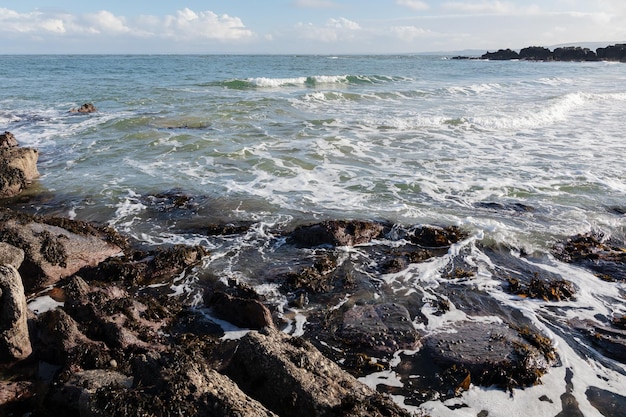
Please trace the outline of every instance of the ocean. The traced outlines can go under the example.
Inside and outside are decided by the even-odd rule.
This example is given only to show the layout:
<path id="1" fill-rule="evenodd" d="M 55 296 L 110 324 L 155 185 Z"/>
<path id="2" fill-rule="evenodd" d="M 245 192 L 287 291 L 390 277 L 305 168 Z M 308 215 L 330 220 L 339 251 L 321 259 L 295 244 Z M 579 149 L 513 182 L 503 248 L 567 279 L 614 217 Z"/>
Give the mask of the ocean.
<path id="1" fill-rule="evenodd" d="M 626 137 L 626 67 L 621 63 L 455 60 L 442 56 L 398 55 L 352 56 L 207 56 L 203 55 L 0 56 L 0 130 L 12 131 L 21 146 L 38 148 L 40 177 L 12 206 L 40 213 L 108 224 L 146 246 L 181 243 L 205 245 L 212 253 L 200 268 L 172 287 L 193 293 L 193 281 L 207 273 L 243 281 L 271 295 L 279 309 L 284 297 L 259 276 L 271 266 L 288 264 L 275 230 L 331 219 L 381 220 L 403 225 L 456 225 L 470 236 L 440 259 L 372 279 L 392 286 L 396 295 L 418 288 L 435 294 L 451 282 L 444 272 L 448 259 L 460 256 L 477 271 L 471 279 L 453 281 L 459 287 L 486 292 L 503 307 L 519 312 L 555 343 L 561 362 L 542 378 L 543 385 L 510 392 L 473 386 L 455 401 L 466 406 L 453 408 L 446 401 L 431 401 L 418 405 L 400 404 L 438 416 L 475 416 L 483 409 L 491 416 L 554 416 L 562 410 L 559 398 L 566 390 L 566 372 L 573 374 L 569 385 L 585 416 L 602 416 L 585 395 L 589 386 L 624 395 L 626 365 L 604 356 L 570 330 L 568 319 L 595 321 L 626 315 L 626 283 L 602 281 L 588 270 L 558 261 L 550 252 L 555 244 L 579 233 L 598 232 L 623 242 L 626 237 Z M 491 259 L 483 248 L 505 248 L 509 253 L 533 255 L 524 260 L 538 270 L 571 281 L 578 290 L 574 300 L 549 301 L 521 298 L 506 291 L 506 284 L 494 277 Z M 212 237 L 196 232 L 203 224 L 231 222 L 252 225 L 244 235 Z M 422 313 L 433 319 L 420 331 L 434 333 L 471 314 L 453 305 L 449 313 L 435 318 L 426 307 Z M 306 309 L 296 312 L 291 334 L 307 334 Z M 87 115 L 68 111 L 90 102 L 99 110 Z M 394 379 L 391 370 L 382 378 L 363 378 L 372 386 Z M 171 195 L 185 196 L 185 209 L 167 203 Z M 491 317 L 489 309 L 476 316 Z M 554 401 L 538 401 L 544 394 Z M 345 249 L 348 257 L 358 248 Z"/>

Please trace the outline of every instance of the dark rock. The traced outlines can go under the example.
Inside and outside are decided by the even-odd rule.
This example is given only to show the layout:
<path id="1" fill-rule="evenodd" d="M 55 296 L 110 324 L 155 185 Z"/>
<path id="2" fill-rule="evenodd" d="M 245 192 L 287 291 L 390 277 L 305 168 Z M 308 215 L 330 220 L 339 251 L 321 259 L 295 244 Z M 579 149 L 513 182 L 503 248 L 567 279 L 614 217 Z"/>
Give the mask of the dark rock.
<path id="1" fill-rule="evenodd" d="M 533 47 L 529 47 L 521 49 L 519 54 L 519 58 L 524 60 L 543 61 L 548 61 L 553 59 L 553 53 L 547 48 L 535 46 L 531 46 Z"/>
<path id="2" fill-rule="evenodd" d="M 596 49 L 597 58 L 601 60 L 613 61 L 626 62 L 626 44 L 618 44 Z"/>
<path id="3" fill-rule="evenodd" d="M 7 412 L 7 407 L 30 400 L 35 396 L 36 392 L 35 384 L 31 381 L 0 381 L 0 415 L 12 415 L 10 412 Z M 6 414 L 2 413 L 6 411 Z"/>
<path id="4" fill-rule="evenodd" d="M 4 148 L 8 148 L 17 147 L 18 143 L 14 136 L 11 132 L 6 131 L 2 134 L 0 134 L 0 147 Z"/>
<path id="5" fill-rule="evenodd" d="M 295 272 L 289 272 L 284 275 L 284 281 L 281 287 L 283 290 L 294 292 L 300 290 L 315 294 L 320 293 L 327 293 L 334 289 L 336 285 L 341 284 L 333 272 L 337 269 L 337 260 L 331 253 L 322 253 L 316 257 L 312 266 L 306 266 Z"/>
<path id="6" fill-rule="evenodd" d="M 587 48 L 577 47 L 564 47 L 562 48 L 556 48 L 553 52 L 553 56 L 555 61 L 596 61 L 597 59 L 596 53 L 592 51 Z"/>
<path id="7" fill-rule="evenodd" d="M 314 247 L 323 245 L 340 246 L 352 246 L 367 243 L 374 239 L 381 237 L 386 230 L 386 226 L 380 223 L 368 221 L 350 220 L 352 221 L 334 220 L 329 220 L 317 224 L 297 227 L 288 237 L 288 242 L 292 243 L 300 247 Z"/>
<path id="8" fill-rule="evenodd" d="M 29 333 L 27 320 L 28 316 L 28 309 L 21 278 L 17 270 L 12 265 L 0 265 L 0 362 L 8 362 L 27 358 L 32 352 L 32 348 Z"/>
<path id="9" fill-rule="evenodd" d="M 563 242 L 557 244 L 553 247 L 552 252 L 556 258 L 564 262 L 578 264 L 591 270 L 605 280 L 613 280 L 626 281 L 626 268 L 623 267 L 626 263 L 626 252 L 624 249 L 624 242 L 615 241 L 606 237 L 603 233 L 597 232 L 593 232 L 585 234 L 580 234 L 572 237 Z"/>
<path id="10" fill-rule="evenodd" d="M 424 339 L 424 354 L 431 358 L 436 364 L 444 369 L 454 369 L 469 377 L 472 383 L 485 386 L 495 385 L 507 389 L 531 386 L 540 382 L 540 378 L 555 360 L 555 352 L 549 339 L 527 330 L 519 332 L 505 325 L 465 322 L 453 326 L 454 333 L 442 333 L 430 335 Z"/>
<path id="11" fill-rule="evenodd" d="M 48 362 L 70 368 L 86 369 L 103 368 L 108 367 L 112 359 L 110 351 L 103 342 L 91 340 L 80 331 L 78 323 L 64 311 L 60 309 L 54 309 L 41 314 L 38 321 L 37 348 L 38 357 Z"/>
<path id="12" fill-rule="evenodd" d="M 599 351 L 605 356 L 613 359 L 622 363 L 626 363 L 626 330 L 612 327 L 606 326 L 586 320 L 572 320 L 569 323 L 572 328 L 576 330 L 582 335 Z"/>
<path id="13" fill-rule="evenodd" d="M 420 346 L 419 335 L 413 326 L 409 313 L 405 307 L 399 304 L 388 303 L 384 304 L 355 306 L 345 311 L 336 335 L 346 344 L 354 349 L 375 355 L 389 355 L 401 349 L 414 350 Z"/>
<path id="14" fill-rule="evenodd" d="M 530 281 L 528 285 L 524 285 L 518 278 L 508 278 L 508 291 L 519 296 L 545 300 L 546 301 L 559 301 L 573 299 L 575 292 L 575 287 L 571 282 L 561 279 L 552 280 L 546 279 L 542 279 L 537 273 Z"/>
<path id="15" fill-rule="evenodd" d="M 519 59 L 520 55 L 516 52 L 510 49 L 501 49 L 495 52 L 488 52 L 482 55 L 480 59 L 495 60 L 510 60 Z"/>
<path id="16" fill-rule="evenodd" d="M 407 239 L 421 247 L 432 248 L 438 248 L 447 247 L 467 237 L 467 234 L 459 228 L 455 226 L 438 227 L 434 226 L 419 226 L 410 231 Z"/>
<path id="17" fill-rule="evenodd" d="M 589 387 L 586 392 L 587 399 L 604 417 L 622 417 L 626 409 L 626 397 L 622 395 L 608 391 L 595 387 Z"/>
<path id="18" fill-rule="evenodd" d="M 399 408 L 391 399 L 372 390 L 341 370 L 336 364 L 326 358 L 308 342 L 300 338 L 293 338 L 274 330 L 264 329 L 262 333 L 252 332 L 242 338 L 230 363 L 224 372 L 229 376 L 249 395 L 259 400 L 264 406 L 282 416 L 306 415 L 311 416 L 409 416 L 408 412 Z"/>
<path id="19" fill-rule="evenodd" d="M 96 391 L 90 400 L 91 409 L 97 411 L 96 416 L 137 416 L 141 415 L 162 416 L 188 415 L 193 416 L 234 416 L 271 417 L 276 416 L 258 402 L 245 394 L 227 377 L 208 367 L 205 358 L 198 352 L 183 353 L 180 349 L 161 354 L 151 352 L 136 356 L 133 367 L 133 383 L 131 387 L 121 386 L 110 386 Z"/>
<path id="20" fill-rule="evenodd" d="M 97 111 L 96 107 L 91 103 L 84 103 L 84 104 L 77 108 L 73 108 L 69 111 L 72 113 L 92 113 Z"/>
<path id="21" fill-rule="evenodd" d="M 215 292 L 207 302 L 207 306 L 212 308 L 215 315 L 219 318 L 227 321 L 241 328 L 258 329 L 265 327 L 274 327 L 271 313 L 267 307 L 258 300 L 232 296 L 223 292 Z"/>
<path id="22" fill-rule="evenodd" d="M 135 251 L 128 251 L 124 256 L 112 257 L 96 265 L 82 268 L 78 273 L 87 281 L 95 280 L 108 282 L 115 281 L 124 281 L 132 285 L 146 285 L 165 281 L 181 273 L 187 268 L 197 265 L 208 252 L 204 247 L 200 246 L 175 245 L 168 248 L 159 248 L 151 252 Z"/>

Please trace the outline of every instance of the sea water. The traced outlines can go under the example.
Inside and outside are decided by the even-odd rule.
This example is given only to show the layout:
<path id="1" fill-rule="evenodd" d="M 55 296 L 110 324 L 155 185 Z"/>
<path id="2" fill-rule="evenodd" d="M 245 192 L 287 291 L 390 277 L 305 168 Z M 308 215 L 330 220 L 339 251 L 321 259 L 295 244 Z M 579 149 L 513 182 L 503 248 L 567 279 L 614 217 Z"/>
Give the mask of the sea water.
<path id="1" fill-rule="evenodd" d="M 147 245 L 181 243 L 206 245 L 212 252 L 202 267 L 222 277 L 248 281 L 278 305 L 283 301 L 275 287 L 256 278 L 258 268 L 272 262 L 278 246 L 272 230 L 324 219 L 376 219 L 402 224 L 458 225 L 471 237 L 452 248 L 446 257 L 377 278 L 399 291 L 418 287 L 436 291 L 447 284 L 442 271 L 448 259 L 461 253 L 477 271 L 475 278 L 459 284 L 487 291 L 501 304 L 518 310 L 556 344 L 561 363 L 542 378 L 543 385 L 511 393 L 473 386 L 459 399 L 421 404 L 420 408 L 433 415 L 473 416 L 486 409 L 490 416 L 553 416 L 562 410 L 559 397 L 566 389 L 566 372 L 573 372 L 572 389 L 585 416 L 600 416 L 584 395 L 589 386 L 625 395 L 626 366 L 578 345 L 584 343 L 567 332 L 567 320 L 626 315 L 625 283 L 602 281 L 588 271 L 556 261 L 549 253 L 554 244 L 574 234 L 598 231 L 623 240 L 626 233 L 626 140 L 623 133 L 626 116 L 626 65 L 603 62 L 586 63 L 456 60 L 443 56 L 396 55 L 360 56 L 54 56 L 0 56 L 0 130 L 12 131 L 20 145 L 38 148 L 40 177 L 30 188 L 29 210 L 107 224 Z M 491 261 L 479 248 L 498 245 L 535 256 L 522 262 L 573 282 L 578 291 L 575 300 L 548 303 L 541 300 L 523 300 L 506 292 L 490 271 Z M 194 198 L 193 216 L 154 209 L 148 197 L 177 192 Z M 243 221 L 253 225 L 243 237 L 213 238 L 193 232 L 195 225 Z M 459 320 L 477 320 L 453 305 L 442 317 L 422 311 L 431 320 L 420 332 L 436 332 Z M 306 314 L 297 310 L 287 331 L 296 335 L 306 334 Z M 371 385 L 397 383 L 392 370 L 363 379 Z M 193 292 L 193 274 L 171 283 L 174 293 Z M 99 111 L 88 115 L 68 112 L 84 103 L 93 103 Z M 545 394 L 554 402 L 537 400 Z"/>

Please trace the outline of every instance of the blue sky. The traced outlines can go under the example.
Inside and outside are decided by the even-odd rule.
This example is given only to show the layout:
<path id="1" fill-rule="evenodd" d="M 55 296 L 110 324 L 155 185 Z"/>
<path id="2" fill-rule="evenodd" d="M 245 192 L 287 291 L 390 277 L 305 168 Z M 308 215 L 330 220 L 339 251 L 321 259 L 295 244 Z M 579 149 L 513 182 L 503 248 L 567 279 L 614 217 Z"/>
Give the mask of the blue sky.
<path id="1" fill-rule="evenodd" d="M 53 6 L 42 0 L 19 0 L 0 3 L 0 53 L 290 53 L 333 54 L 366 53 L 411 53 L 435 51 L 457 51 L 467 49 L 490 50 L 509 47 L 515 49 L 532 45 L 549 46 L 566 43 L 599 42 L 609 43 L 626 41 L 626 0 L 543 0 L 539 2 L 515 0 L 297 0 L 163 1 L 157 0 L 55 1 Z"/>

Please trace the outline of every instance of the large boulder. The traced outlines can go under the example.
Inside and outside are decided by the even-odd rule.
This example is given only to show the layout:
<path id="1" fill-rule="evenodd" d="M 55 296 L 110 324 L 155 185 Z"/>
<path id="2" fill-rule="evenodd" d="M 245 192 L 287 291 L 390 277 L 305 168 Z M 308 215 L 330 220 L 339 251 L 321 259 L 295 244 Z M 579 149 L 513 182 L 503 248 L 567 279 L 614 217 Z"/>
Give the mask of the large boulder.
<path id="1" fill-rule="evenodd" d="M 603 48 L 599 48 L 596 50 L 597 58 L 602 60 L 626 62 L 626 44 L 616 44 Z"/>
<path id="2" fill-rule="evenodd" d="M 37 169 L 38 151 L 32 148 L 21 148 L 14 145 L 14 139 L 13 135 L 8 136 L 6 131 L 0 142 L 0 198 L 5 198 L 15 196 L 25 189 L 39 174 Z"/>
<path id="3" fill-rule="evenodd" d="M 32 352 L 32 348 L 30 340 L 27 321 L 28 313 L 27 305 L 21 278 L 17 270 L 12 265 L 0 265 L 0 361 L 8 361 L 21 360 L 27 358 Z"/>
<path id="4" fill-rule="evenodd" d="M 108 242 L 105 235 L 92 228 L 84 228 L 82 223 L 74 221 L 74 231 L 44 222 L 34 217 L 13 215 L 6 210 L 0 218 L 0 240 L 22 249 L 25 254 L 25 258 L 19 270 L 24 281 L 25 290 L 29 293 L 53 284 L 62 278 L 72 275 L 82 268 L 88 266 L 95 266 L 104 260 L 121 252 L 121 248 L 115 244 Z"/>
<path id="5" fill-rule="evenodd" d="M 539 61 L 548 61 L 553 59 L 553 54 L 548 48 L 542 47 L 532 46 L 525 48 L 521 49 L 519 55 L 520 59 L 526 60 Z"/>
<path id="6" fill-rule="evenodd" d="M 597 59 L 596 53 L 587 48 L 577 47 L 564 47 L 560 48 L 556 48 L 553 52 L 554 61 L 596 61 Z"/>
<path id="7" fill-rule="evenodd" d="M 282 416 L 306 415 L 311 416 L 409 416 L 408 412 L 400 408 L 389 398 L 367 387 L 351 375 L 341 370 L 339 366 L 322 355 L 313 345 L 301 338 L 291 337 L 272 329 L 267 328 L 259 332 L 251 332 L 242 338 L 230 363 L 225 371 L 241 388 L 244 392 L 260 401 L 265 407 Z"/>
<path id="8" fill-rule="evenodd" d="M 488 52 L 482 55 L 480 59 L 495 60 L 510 60 L 519 59 L 520 57 L 518 53 L 510 49 L 501 49 L 495 52 Z"/>

